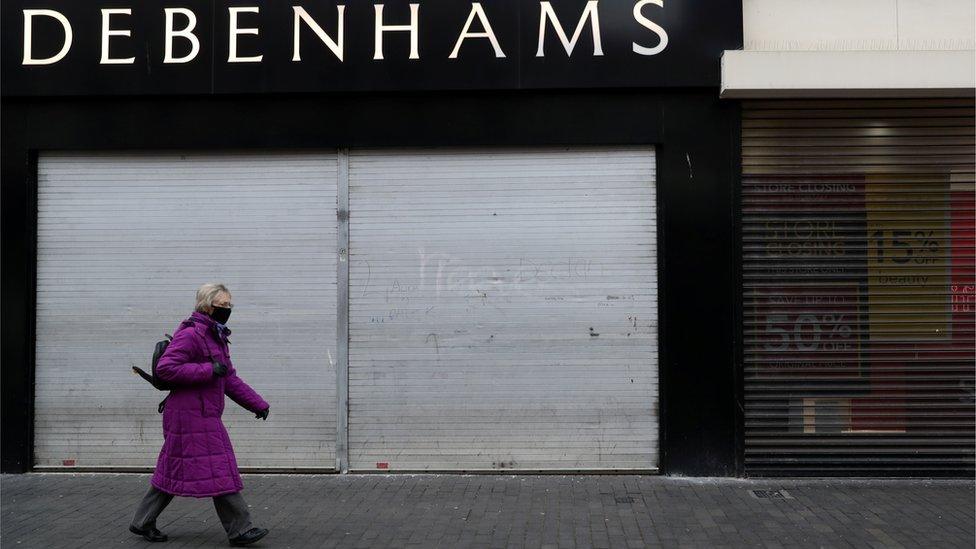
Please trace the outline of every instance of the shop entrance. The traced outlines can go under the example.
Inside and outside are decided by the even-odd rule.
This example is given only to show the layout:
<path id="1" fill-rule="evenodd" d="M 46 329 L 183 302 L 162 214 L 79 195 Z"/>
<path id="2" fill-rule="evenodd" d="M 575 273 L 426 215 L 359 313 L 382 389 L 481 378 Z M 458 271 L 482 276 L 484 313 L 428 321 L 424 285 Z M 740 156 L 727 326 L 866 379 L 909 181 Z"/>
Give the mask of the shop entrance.
<path id="1" fill-rule="evenodd" d="M 225 416 L 241 466 L 258 469 L 445 470 L 656 470 L 658 462 L 657 251 L 654 150 L 649 147 L 585 147 L 528 149 L 358 150 L 322 153 L 160 154 L 41 153 L 38 164 L 38 233 L 35 460 L 36 468 L 152 467 L 161 438 L 155 404 L 162 395 L 128 372 L 130 365 L 145 366 L 154 343 L 190 311 L 195 287 L 205 281 L 225 281 L 234 293 L 233 352 L 238 370 L 272 403 L 273 421 L 259 422 L 229 404 Z"/>

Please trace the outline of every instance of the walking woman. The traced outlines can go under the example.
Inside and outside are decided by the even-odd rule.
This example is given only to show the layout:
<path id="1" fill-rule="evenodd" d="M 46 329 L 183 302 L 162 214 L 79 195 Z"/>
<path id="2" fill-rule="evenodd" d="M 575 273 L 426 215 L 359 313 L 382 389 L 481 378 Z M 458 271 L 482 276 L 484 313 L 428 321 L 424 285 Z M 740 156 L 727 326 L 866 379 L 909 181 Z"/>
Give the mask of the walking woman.
<path id="1" fill-rule="evenodd" d="M 230 439 L 221 419 L 225 395 L 263 420 L 269 416 L 269 404 L 239 377 L 230 360 L 227 322 L 232 309 L 230 292 L 223 284 L 205 284 L 197 291 L 195 312 L 178 327 L 171 342 L 156 366 L 156 376 L 174 387 L 166 398 L 163 416 L 164 443 L 159 455 L 150 488 L 138 507 L 129 530 L 150 541 L 159 542 L 168 540 L 156 527 L 157 517 L 175 496 L 212 497 L 216 511 L 232 545 L 247 545 L 264 537 L 269 530 L 252 527 L 247 505 L 240 493 L 243 487 Z"/>

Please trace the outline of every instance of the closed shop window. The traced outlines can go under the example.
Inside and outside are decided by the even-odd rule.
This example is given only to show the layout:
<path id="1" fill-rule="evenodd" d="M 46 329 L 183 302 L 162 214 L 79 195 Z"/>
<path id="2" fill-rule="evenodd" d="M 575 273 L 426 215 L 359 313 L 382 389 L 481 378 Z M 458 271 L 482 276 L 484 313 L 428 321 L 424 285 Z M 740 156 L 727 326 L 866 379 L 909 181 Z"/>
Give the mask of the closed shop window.
<path id="1" fill-rule="evenodd" d="M 778 101 L 746 103 L 743 112 L 743 177 L 742 181 L 746 471 L 753 474 L 891 472 L 932 473 L 973 469 L 974 457 L 974 107 L 972 100 L 849 100 L 841 101 Z"/>
<path id="2" fill-rule="evenodd" d="M 376 150 L 351 151 L 349 164 L 350 234 L 349 448 L 352 470 L 561 470 L 584 469 L 653 470 L 658 463 L 655 155 L 652 147 L 576 147 L 572 148 Z"/>
<path id="3" fill-rule="evenodd" d="M 95 153 L 42 153 L 38 160 L 37 294 L 34 458 L 37 467 L 149 467 L 154 465 L 163 438 L 156 405 L 164 396 L 131 372 L 131 365 L 148 369 L 153 346 L 193 311 L 195 289 L 206 281 L 226 282 L 237 304 L 232 321 L 232 352 L 235 368 L 274 406 L 274 430 L 230 402 L 224 414 L 241 467 L 334 469 L 336 428 L 336 373 L 333 365 L 336 337 L 336 152 L 315 154 Z"/>

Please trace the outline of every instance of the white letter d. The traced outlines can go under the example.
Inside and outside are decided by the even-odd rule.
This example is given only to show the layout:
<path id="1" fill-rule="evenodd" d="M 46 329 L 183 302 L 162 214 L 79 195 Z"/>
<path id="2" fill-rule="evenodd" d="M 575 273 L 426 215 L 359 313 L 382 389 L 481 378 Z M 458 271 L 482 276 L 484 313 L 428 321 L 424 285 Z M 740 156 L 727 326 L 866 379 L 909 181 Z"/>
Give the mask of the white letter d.
<path id="1" fill-rule="evenodd" d="M 23 65 L 44 65 L 53 64 L 59 61 L 65 57 L 70 49 L 72 42 L 72 31 L 71 26 L 67 18 L 59 12 L 53 10 L 41 9 L 23 9 L 24 21 L 24 50 Z M 62 25 L 64 32 L 64 41 L 61 50 L 54 56 L 44 59 L 35 59 L 32 55 L 32 19 L 35 15 L 51 17 L 58 21 Z"/>

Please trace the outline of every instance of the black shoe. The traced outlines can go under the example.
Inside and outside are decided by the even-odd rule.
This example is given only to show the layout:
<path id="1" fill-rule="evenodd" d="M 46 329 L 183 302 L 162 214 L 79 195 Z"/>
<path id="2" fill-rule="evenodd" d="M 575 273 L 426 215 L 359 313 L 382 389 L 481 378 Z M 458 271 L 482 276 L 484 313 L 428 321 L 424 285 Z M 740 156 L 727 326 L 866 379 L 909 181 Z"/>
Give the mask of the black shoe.
<path id="1" fill-rule="evenodd" d="M 269 532 L 269 530 L 264 528 L 251 528 L 251 529 L 238 536 L 229 539 L 230 545 L 235 546 L 243 546 L 251 544 L 265 537 Z"/>
<path id="2" fill-rule="evenodd" d="M 148 541 L 153 542 L 164 542 L 168 540 L 167 536 L 154 527 L 145 529 L 140 529 L 130 525 L 129 531 L 137 535 L 141 536 Z"/>

